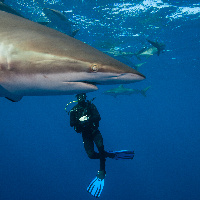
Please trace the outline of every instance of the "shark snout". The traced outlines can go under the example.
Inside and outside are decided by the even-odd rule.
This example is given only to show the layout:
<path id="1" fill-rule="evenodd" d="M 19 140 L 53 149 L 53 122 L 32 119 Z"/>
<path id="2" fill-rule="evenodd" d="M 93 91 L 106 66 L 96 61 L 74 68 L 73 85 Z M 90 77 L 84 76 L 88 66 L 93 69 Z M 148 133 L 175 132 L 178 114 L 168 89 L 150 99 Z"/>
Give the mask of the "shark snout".
<path id="1" fill-rule="evenodd" d="M 117 68 L 116 66 L 117 71 L 116 69 L 116 74 L 118 74 L 118 79 L 125 80 L 123 81 L 133 82 L 143 80 L 146 78 L 144 75 L 131 67 L 128 66 L 122 63 L 120 63 L 120 64 Z"/>
<path id="2" fill-rule="evenodd" d="M 140 73 L 135 75 L 138 77 L 138 80 L 142 80 L 146 79 L 146 75 L 145 77 L 144 75 Z"/>
<path id="3" fill-rule="evenodd" d="M 120 74 L 117 78 L 117 79 L 126 81 L 127 82 L 132 82 L 144 80 L 146 77 L 142 74 L 138 72 L 139 73 L 128 73 Z"/>

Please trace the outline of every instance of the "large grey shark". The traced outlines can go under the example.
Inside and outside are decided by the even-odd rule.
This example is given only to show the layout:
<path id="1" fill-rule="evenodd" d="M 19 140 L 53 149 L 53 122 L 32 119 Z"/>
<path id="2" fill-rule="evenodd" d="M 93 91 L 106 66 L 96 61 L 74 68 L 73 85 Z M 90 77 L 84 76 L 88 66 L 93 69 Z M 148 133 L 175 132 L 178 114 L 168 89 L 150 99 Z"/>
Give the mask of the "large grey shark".
<path id="1" fill-rule="evenodd" d="M 3 11 L 0 11 L 0 96 L 5 97 L 13 101 L 18 101 L 24 96 L 64 95 L 95 91 L 98 84 L 114 84 L 131 83 L 145 79 L 145 76 L 134 69 L 120 62 L 90 46 L 80 41 L 55 30 L 31 21 Z"/>
<path id="2" fill-rule="evenodd" d="M 146 97 L 146 92 L 150 87 L 150 86 L 142 90 L 136 89 L 125 88 L 123 85 L 120 85 L 119 87 L 108 90 L 102 93 L 109 95 L 112 95 L 110 96 L 116 97 L 120 95 L 128 95 L 137 94 L 141 94 Z"/>

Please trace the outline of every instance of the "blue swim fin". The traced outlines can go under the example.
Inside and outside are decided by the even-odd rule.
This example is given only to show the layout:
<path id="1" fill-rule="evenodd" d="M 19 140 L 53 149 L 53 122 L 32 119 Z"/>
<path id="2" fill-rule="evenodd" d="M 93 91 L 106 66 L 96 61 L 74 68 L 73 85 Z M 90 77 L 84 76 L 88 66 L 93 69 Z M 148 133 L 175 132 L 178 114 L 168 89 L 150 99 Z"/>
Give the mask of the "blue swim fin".
<path id="1" fill-rule="evenodd" d="M 87 191 L 92 195 L 95 197 L 98 197 L 96 198 L 100 197 L 101 193 L 103 189 L 104 185 L 105 171 L 98 171 L 98 172 L 97 176 L 93 179 L 87 188 Z"/>
<path id="2" fill-rule="evenodd" d="M 120 151 L 110 151 L 107 153 L 112 154 L 113 154 L 113 159 L 117 160 L 122 159 L 133 159 L 134 155 L 134 151 L 122 150 Z"/>

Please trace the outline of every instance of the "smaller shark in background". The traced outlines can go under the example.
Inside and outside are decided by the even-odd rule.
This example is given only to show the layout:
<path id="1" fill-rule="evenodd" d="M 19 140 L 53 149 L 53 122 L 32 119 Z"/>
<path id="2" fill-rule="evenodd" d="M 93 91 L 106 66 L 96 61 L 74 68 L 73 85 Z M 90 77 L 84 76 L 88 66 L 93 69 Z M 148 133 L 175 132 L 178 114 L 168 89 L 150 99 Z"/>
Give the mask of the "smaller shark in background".
<path id="1" fill-rule="evenodd" d="M 0 0 L 0 10 L 3 11 L 16 15 L 24 18 L 22 15 L 12 8 L 4 3 L 4 0 Z"/>
<path id="2" fill-rule="evenodd" d="M 64 14 L 57 10 L 48 8 L 44 8 L 43 11 L 45 14 L 49 19 L 51 23 L 49 23 L 49 26 L 55 26 L 51 28 L 60 29 L 60 31 L 72 37 L 74 37 L 77 33 L 80 30 L 78 29 L 74 30 L 73 31 L 72 26 L 75 24 L 69 20 Z"/>
<path id="3" fill-rule="evenodd" d="M 106 92 L 102 92 L 105 94 L 110 95 L 116 98 L 117 96 L 122 95 L 126 95 L 137 94 L 141 94 L 145 97 L 146 97 L 146 93 L 147 91 L 151 86 L 148 87 L 142 90 L 134 89 L 126 88 L 122 85 L 119 86 L 119 87 L 105 91 Z"/>
<path id="4" fill-rule="evenodd" d="M 14 9 L 4 3 L 4 0 L 0 0 L 0 11 L 5 11 L 5 12 L 13 14 L 23 18 L 27 19 Z M 42 22 L 36 22 L 42 25 L 46 25 L 50 22 L 44 22 L 46 21 Z"/>
<path id="5" fill-rule="evenodd" d="M 149 48 L 145 47 L 138 52 L 134 54 L 140 61 L 141 59 L 141 57 L 145 57 L 147 59 L 151 56 L 157 54 L 159 56 L 162 51 L 163 53 L 163 51 L 165 48 L 165 44 L 156 42 L 150 40 L 146 40 L 153 46 Z"/>

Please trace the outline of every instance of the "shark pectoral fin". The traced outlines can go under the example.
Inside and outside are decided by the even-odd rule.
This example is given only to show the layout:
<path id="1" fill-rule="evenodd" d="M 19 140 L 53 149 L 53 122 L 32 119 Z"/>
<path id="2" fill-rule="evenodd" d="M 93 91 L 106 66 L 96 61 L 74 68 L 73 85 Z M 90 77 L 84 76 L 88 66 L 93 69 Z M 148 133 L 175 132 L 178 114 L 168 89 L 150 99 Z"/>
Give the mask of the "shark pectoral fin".
<path id="1" fill-rule="evenodd" d="M 149 55 L 145 55 L 146 59 L 148 59 L 150 57 L 154 55 L 152 54 L 147 54 Z"/>
<path id="2" fill-rule="evenodd" d="M 17 102 L 21 100 L 23 96 L 22 96 L 8 92 L 7 90 L 6 93 L 4 95 L 5 98 L 13 102 Z"/>
<path id="3" fill-rule="evenodd" d="M 7 99 L 13 102 L 17 102 L 21 100 L 22 98 L 22 96 L 18 96 L 18 95 L 11 94 L 11 95 L 4 97 Z"/>
<path id="4" fill-rule="evenodd" d="M 1 95 L 0 96 L 4 97 L 13 102 L 17 102 L 21 100 L 23 96 L 17 95 L 10 92 L 4 88 L 5 87 L 0 86 L 0 93 Z"/>

